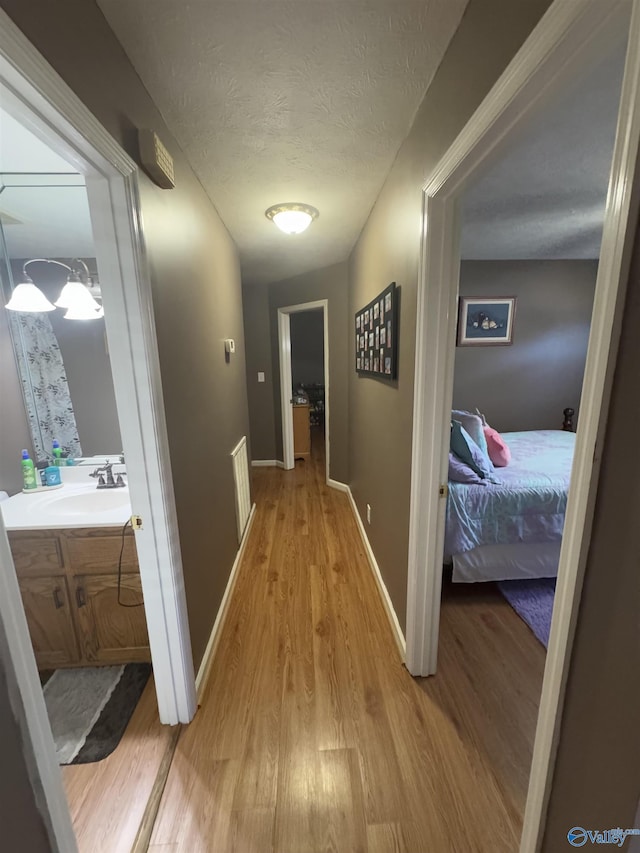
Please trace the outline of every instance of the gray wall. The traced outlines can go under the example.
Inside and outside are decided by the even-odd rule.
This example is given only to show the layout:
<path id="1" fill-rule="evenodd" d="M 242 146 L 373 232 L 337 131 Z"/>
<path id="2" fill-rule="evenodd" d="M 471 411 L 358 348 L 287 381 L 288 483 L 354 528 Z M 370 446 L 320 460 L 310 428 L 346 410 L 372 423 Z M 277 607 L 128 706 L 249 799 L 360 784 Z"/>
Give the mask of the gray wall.
<path id="1" fill-rule="evenodd" d="M 8 323 L 7 313 L 1 305 L 0 308 L 0 491 L 7 491 L 10 495 L 20 491 L 23 485 L 20 461 L 21 450 L 26 447 L 33 457 L 33 448 L 17 368 L 13 346 Z"/>
<path id="2" fill-rule="evenodd" d="M 230 451 L 249 428 L 246 389 L 241 287 L 238 254 L 234 243 L 96 4 L 85 0 L 31 0 L 0 0 L 3 8 L 130 156 L 137 160 L 137 128 L 154 128 L 175 159 L 176 189 L 162 191 L 140 172 L 140 190 L 144 236 L 150 269 L 162 381 L 195 667 L 202 659 L 237 550 L 234 490 Z M 237 352 L 227 363 L 224 351 L 224 338 L 235 338 Z"/>
<path id="3" fill-rule="evenodd" d="M 268 287 L 243 285 L 244 328 L 246 345 L 246 374 L 250 427 L 251 460 L 276 460 L 274 397 L 274 366 L 272 362 L 269 299 Z M 257 380 L 258 371 L 265 373 L 265 382 L 260 384 Z M 275 370 L 279 369 L 276 361 Z"/>
<path id="4" fill-rule="evenodd" d="M 323 312 L 318 310 L 291 314 L 290 320 L 291 342 L 292 381 L 294 388 L 298 383 L 311 384 L 324 384 L 324 325 Z"/>
<path id="5" fill-rule="evenodd" d="M 344 262 L 269 285 L 272 362 L 276 368 L 274 376 L 274 410 L 276 458 L 283 459 L 278 347 L 277 308 L 323 299 L 328 299 L 329 367 L 330 478 L 347 483 L 349 478 L 348 459 L 348 332 L 351 327 L 348 308 L 348 265 Z"/>
<path id="6" fill-rule="evenodd" d="M 324 299 L 328 300 L 330 409 L 329 422 L 331 447 L 330 458 L 330 477 L 341 482 L 348 482 L 348 360 L 350 323 L 348 301 L 348 265 L 344 262 L 262 287 L 247 285 L 243 287 L 245 333 L 247 342 L 247 379 L 251 425 L 252 459 L 283 459 L 279 368 L 277 308 Z M 257 371 L 265 371 L 267 383 L 257 383 Z M 266 398 L 271 392 L 271 404 Z"/>
<path id="7" fill-rule="evenodd" d="M 23 742 L 23 736 L 16 718 L 16 713 L 12 705 L 12 697 L 15 702 L 15 690 L 10 694 L 5 671 L 0 665 L 0 731 L 2 735 L 2 761 L 0 765 L 0 825 L 2 833 L 2 849 L 8 851 L 25 851 L 25 853 L 48 853 L 52 849 L 49 839 L 49 834 L 39 810 L 37 798 L 30 777 L 30 769 L 33 765 L 33 759 L 26 758 L 30 747 Z"/>
<path id="8" fill-rule="evenodd" d="M 454 407 L 474 411 L 477 406 L 486 416 L 489 423 L 499 430 L 560 429 L 563 409 L 569 406 L 578 410 L 586 356 L 598 261 L 462 261 L 460 277 L 460 296 L 517 296 L 512 346 L 479 346 L 457 347 L 455 364 Z"/>
<path id="9" fill-rule="evenodd" d="M 349 309 L 350 317 L 393 280 L 401 286 L 398 380 L 395 384 L 356 376 L 353 348 L 349 346 L 349 468 L 351 488 L 362 517 L 367 502 L 372 505 L 372 522 L 367 532 L 401 625 L 405 626 L 416 313 L 422 201 L 421 187 L 549 5 L 549 0 L 471 0 L 419 110 L 410 133 L 402 147 L 350 258 Z"/>
<path id="10" fill-rule="evenodd" d="M 558 751 L 542 852 L 549 853 L 571 849 L 566 839 L 567 830 L 576 825 L 589 829 L 630 828 L 639 826 L 636 815 L 640 793 L 640 627 L 640 579 L 637 530 L 640 513 L 640 479 L 636 476 L 633 449 L 637 444 L 637 425 L 640 420 L 640 397 L 637 390 L 640 359 L 640 235 L 638 231 L 623 318 L 621 340 L 605 437 L 601 444 L 602 466 L 595 508 L 595 514 L 568 680 Z"/>

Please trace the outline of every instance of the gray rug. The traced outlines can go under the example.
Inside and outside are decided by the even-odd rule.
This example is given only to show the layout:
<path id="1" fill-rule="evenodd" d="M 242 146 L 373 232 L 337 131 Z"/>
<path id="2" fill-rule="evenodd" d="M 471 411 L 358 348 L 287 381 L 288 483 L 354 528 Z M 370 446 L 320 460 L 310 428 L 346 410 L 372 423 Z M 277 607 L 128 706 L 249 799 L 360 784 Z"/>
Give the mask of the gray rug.
<path id="1" fill-rule="evenodd" d="M 151 672 L 151 665 L 145 663 L 120 666 L 94 667 L 56 670 L 46 683 L 43 690 L 58 759 L 60 765 L 87 763 L 101 760 L 110 754 L 118 744 L 134 711 Z"/>

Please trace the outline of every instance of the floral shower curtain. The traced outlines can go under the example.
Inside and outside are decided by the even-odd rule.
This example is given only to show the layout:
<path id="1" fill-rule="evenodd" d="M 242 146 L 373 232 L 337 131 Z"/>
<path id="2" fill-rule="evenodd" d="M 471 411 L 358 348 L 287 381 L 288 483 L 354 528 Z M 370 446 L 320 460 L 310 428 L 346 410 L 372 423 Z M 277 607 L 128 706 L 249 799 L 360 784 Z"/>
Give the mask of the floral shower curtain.
<path id="1" fill-rule="evenodd" d="M 57 439 L 64 451 L 73 457 L 81 456 L 82 452 L 66 374 L 60 348 L 50 320 L 46 313 L 25 313 L 9 312 L 19 371 L 36 459 L 43 460 L 52 458 L 52 440 Z"/>

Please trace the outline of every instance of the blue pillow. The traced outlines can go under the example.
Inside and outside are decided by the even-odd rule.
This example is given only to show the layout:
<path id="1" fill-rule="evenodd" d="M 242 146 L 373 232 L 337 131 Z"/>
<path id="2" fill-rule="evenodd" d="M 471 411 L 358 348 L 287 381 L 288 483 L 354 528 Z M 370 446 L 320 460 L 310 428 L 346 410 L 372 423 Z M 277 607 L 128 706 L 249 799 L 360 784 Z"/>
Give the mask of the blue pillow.
<path id="1" fill-rule="evenodd" d="M 500 481 L 494 478 L 494 468 L 488 456 L 484 454 L 459 422 L 453 420 L 451 423 L 451 432 L 450 449 L 458 458 L 475 472 L 480 478 L 489 480 L 490 482 L 499 483 Z"/>
<path id="2" fill-rule="evenodd" d="M 464 410 L 452 410 L 452 419 L 458 421 L 477 445 L 487 458 L 489 458 L 487 442 L 485 437 L 483 420 L 481 416 Z"/>
<path id="3" fill-rule="evenodd" d="M 449 453 L 449 462 L 448 477 L 449 481 L 468 484 L 478 484 L 486 486 L 488 481 L 479 477 L 478 474 L 458 458 L 451 450 Z"/>

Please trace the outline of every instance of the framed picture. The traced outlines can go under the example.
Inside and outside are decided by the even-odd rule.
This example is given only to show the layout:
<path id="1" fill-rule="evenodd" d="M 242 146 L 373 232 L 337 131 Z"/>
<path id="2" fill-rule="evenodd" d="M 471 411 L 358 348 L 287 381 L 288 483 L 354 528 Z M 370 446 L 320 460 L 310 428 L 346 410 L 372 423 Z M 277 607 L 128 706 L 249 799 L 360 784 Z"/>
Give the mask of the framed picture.
<path id="1" fill-rule="evenodd" d="M 510 345 L 512 341 L 516 301 L 515 297 L 484 298 L 478 297 L 461 297 L 458 324 L 458 335 L 457 342 L 458 346 L 499 345 Z"/>
<path id="2" fill-rule="evenodd" d="M 356 370 L 359 374 L 371 374 L 383 379 L 395 379 L 397 375 L 397 329 L 399 308 L 398 303 L 399 289 L 394 281 L 373 300 L 355 314 Z"/>

